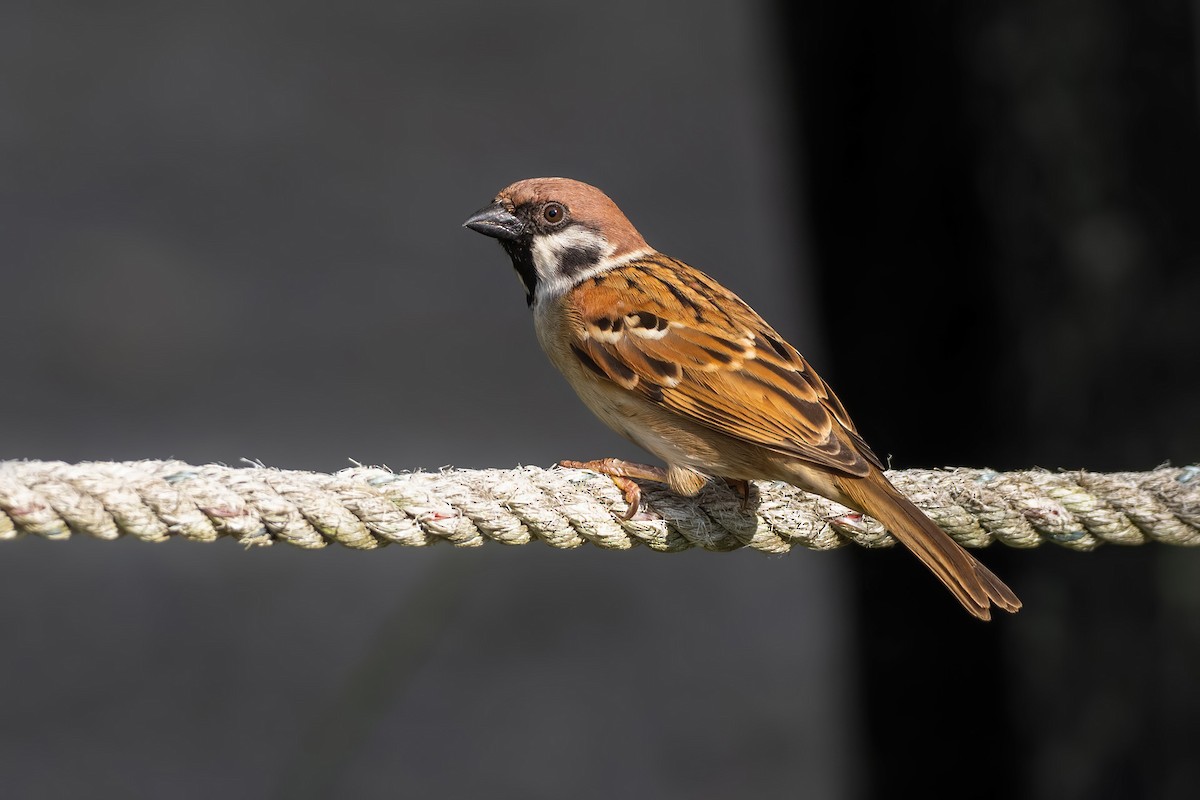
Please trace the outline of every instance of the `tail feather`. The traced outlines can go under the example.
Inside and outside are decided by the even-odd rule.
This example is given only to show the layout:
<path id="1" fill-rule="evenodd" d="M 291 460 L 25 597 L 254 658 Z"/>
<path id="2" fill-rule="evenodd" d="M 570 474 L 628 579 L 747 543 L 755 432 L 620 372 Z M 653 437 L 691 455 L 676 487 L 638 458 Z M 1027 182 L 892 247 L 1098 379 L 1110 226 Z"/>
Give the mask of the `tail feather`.
<path id="1" fill-rule="evenodd" d="M 874 470 L 867 476 L 838 478 L 837 483 L 852 507 L 877 519 L 908 549 L 938 577 L 970 613 L 983 620 L 989 620 L 992 604 L 1012 614 L 1021 608 L 1021 602 L 1008 586 L 952 539 L 902 494 L 879 471 Z"/>

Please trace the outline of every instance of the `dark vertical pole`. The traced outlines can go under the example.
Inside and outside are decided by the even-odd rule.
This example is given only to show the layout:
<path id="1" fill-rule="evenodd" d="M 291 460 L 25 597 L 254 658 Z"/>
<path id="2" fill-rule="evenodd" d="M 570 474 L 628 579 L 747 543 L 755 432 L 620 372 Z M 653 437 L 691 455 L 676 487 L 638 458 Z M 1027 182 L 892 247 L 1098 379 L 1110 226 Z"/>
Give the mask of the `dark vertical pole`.
<path id="1" fill-rule="evenodd" d="M 973 183 L 974 142 L 964 101 L 955 5 L 925 16 L 911 6 L 846 2 L 804 5 L 782 4 L 795 81 L 808 204 L 811 209 L 829 366 L 821 369 L 838 391 L 868 441 L 885 457 L 894 453 L 896 467 L 991 464 L 998 445 L 996 374 L 985 367 L 997 347 L 992 276 L 986 266 L 986 234 Z M 934 786 L 968 788 L 971 797 L 1012 797 L 1019 782 L 1015 770 L 982 769 L 972 754 L 988 753 L 988 763 L 1019 764 L 1008 717 L 1001 640 L 1008 619 L 985 625 L 969 618 L 912 556 L 899 550 L 857 554 L 858 635 L 866 742 L 861 765 L 870 796 L 926 796 Z M 1011 576 L 1011 564 L 995 550 L 984 556 L 1000 575 Z"/>
<path id="2" fill-rule="evenodd" d="M 1200 297 L 1200 101 L 1197 83 L 1197 10 L 1187 0 L 1100 0 L 1082 5 L 1070 0 L 1021 0 L 1000 4 L 972 4 L 962 41 L 978 119 L 980 195 L 993 246 L 990 257 L 1006 339 L 998 364 L 1013 384 L 1000 426 L 1023 433 L 1001 443 L 1005 458 L 1046 466 L 1103 470 L 1149 469 L 1165 461 L 1188 463 L 1200 459 L 1200 328 L 1195 323 Z M 1027 559 L 1023 583 L 1036 609 L 1009 637 L 1015 724 L 1031 746 L 1024 756 L 1032 797 L 1190 797 L 1200 769 L 1178 744 L 1197 740 L 1200 694 L 1180 666 L 1195 674 L 1200 643 L 1194 621 L 1200 598 L 1200 554 L 1175 547 L 1107 548 L 1088 556 L 1051 551 Z"/>
<path id="3" fill-rule="evenodd" d="M 1200 459 L 1200 328 L 1195 322 L 1200 293 L 1200 97 L 1196 10 L 1185 0 L 1102 0 L 1082 6 L 1068 0 L 1020 0 L 1001 4 L 870 5 L 858 2 L 779 6 L 795 81 L 805 181 L 832 364 L 823 368 L 870 443 L 901 467 L 953 465 L 1133 470 Z M 857 554 L 865 781 L 872 796 L 900 796 L 947 785 L 979 797 L 1190 797 L 1200 769 L 1179 744 L 1196 741 L 1200 699 L 1193 679 L 1200 650 L 1200 554 L 1176 547 L 1107 548 L 1088 556 L 1046 547 L 1032 553 L 987 549 L 981 557 L 1020 591 L 1027 607 L 1019 616 L 983 625 L 970 622 L 904 552 Z"/>

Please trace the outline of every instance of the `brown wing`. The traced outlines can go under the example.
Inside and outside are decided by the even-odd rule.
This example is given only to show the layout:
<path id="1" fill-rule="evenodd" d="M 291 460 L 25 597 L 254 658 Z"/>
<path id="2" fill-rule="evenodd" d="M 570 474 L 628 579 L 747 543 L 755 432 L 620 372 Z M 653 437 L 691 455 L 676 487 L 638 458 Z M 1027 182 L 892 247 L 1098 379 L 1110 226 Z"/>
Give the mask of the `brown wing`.
<path id="1" fill-rule="evenodd" d="M 796 350 L 789 345 L 746 304 L 705 274 L 666 256 L 658 254 L 620 266 L 587 281 L 567 299 L 583 322 L 571 349 L 593 371 L 671 411 L 725 434 L 852 475 L 863 475 L 883 465 L 857 433 L 839 399 Z"/>

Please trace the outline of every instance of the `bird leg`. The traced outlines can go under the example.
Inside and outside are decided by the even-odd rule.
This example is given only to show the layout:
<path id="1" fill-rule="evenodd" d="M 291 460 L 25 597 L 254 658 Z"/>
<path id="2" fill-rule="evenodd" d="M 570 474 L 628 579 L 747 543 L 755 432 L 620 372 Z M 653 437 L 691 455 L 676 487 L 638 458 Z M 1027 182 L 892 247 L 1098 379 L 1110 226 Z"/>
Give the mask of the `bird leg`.
<path id="1" fill-rule="evenodd" d="M 651 480 L 662 483 L 668 483 L 667 471 L 662 468 L 614 458 L 605 458 L 586 462 L 565 460 L 559 462 L 559 467 L 590 470 L 608 476 L 622 492 L 628 508 L 620 517 L 624 521 L 630 520 L 640 511 L 641 495 L 640 487 L 633 479 Z"/>

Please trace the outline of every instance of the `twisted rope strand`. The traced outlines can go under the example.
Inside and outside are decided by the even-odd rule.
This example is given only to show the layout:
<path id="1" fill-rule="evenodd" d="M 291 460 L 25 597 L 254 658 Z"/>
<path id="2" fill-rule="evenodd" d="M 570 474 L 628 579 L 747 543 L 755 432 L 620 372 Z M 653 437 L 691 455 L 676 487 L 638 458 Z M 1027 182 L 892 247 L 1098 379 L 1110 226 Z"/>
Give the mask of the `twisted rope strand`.
<path id="1" fill-rule="evenodd" d="M 31 534 L 58 541 L 79 533 L 106 540 L 128 535 L 146 541 L 163 541 L 173 536 L 204 542 L 227 536 L 248 545 L 268 545 L 278 541 L 313 550 L 332 542 L 356 549 L 372 549 L 388 543 L 420 547 L 441 541 L 468 548 L 492 541 L 515 545 L 540 540 L 556 548 L 575 548 L 587 543 L 606 549 L 627 549 L 639 544 L 667 553 L 694 547 L 722 551 L 746 547 L 778 554 L 797 546 L 824 550 L 852 542 L 865 547 L 889 546 L 895 542 L 878 522 L 784 483 L 758 482 L 747 511 L 733 492 L 716 481 L 694 498 L 682 498 L 655 484 L 644 485 L 645 511 L 632 521 L 621 521 L 624 499 L 609 479 L 589 471 L 530 467 L 398 474 L 382 468 L 358 466 L 332 474 L 255 467 L 195 466 L 176 461 L 62 463 L 30 461 L 0 461 L 0 540 Z M 967 547 L 983 547 L 996 540 L 1013 547 L 1034 547 L 1048 541 L 1074 550 L 1089 551 L 1104 543 L 1133 545 L 1152 541 L 1185 546 L 1200 545 L 1200 465 L 1122 473 L 1024 471 L 1004 473 L 975 469 L 891 471 L 891 480 L 955 539 Z"/>

